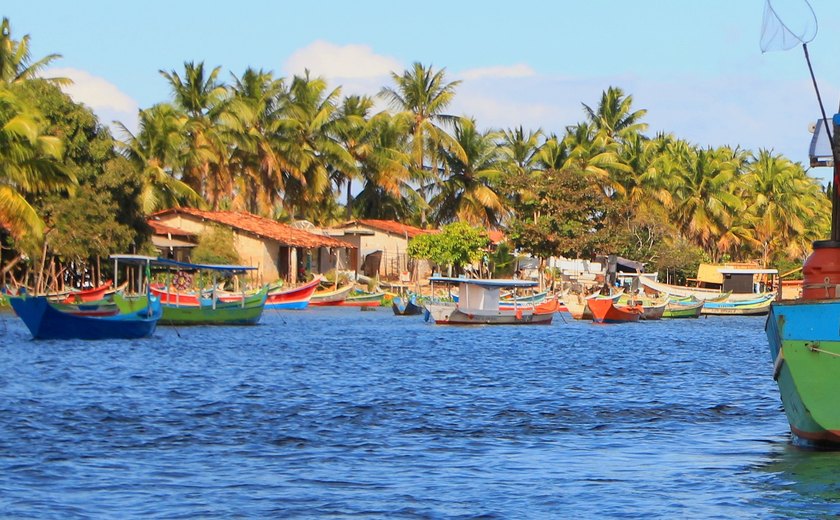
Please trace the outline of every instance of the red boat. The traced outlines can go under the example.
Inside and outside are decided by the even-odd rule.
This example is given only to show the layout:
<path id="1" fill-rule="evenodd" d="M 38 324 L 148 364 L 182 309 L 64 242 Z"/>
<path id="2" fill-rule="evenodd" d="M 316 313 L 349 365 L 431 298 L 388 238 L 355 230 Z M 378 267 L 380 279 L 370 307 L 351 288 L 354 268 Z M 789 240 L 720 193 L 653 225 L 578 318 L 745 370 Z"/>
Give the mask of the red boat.
<path id="1" fill-rule="evenodd" d="M 313 294 L 321 281 L 319 277 L 305 284 L 294 288 L 273 290 L 269 292 L 266 303 L 266 309 L 303 309 L 307 307 Z"/>
<path id="2" fill-rule="evenodd" d="M 76 291 L 72 291 L 63 299 L 59 302 L 65 304 L 70 304 L 96 301 L 104 299 L 106 294 L 112 286 L 112 281 L 109 281 L 99 287 Z"/>
<path id="3" fill-rule="evenodd" d="M 593 315 L 593 321 L 597 323 L 613 323 L 636 322 L 641 318 L 644 308 L 640 305 L 623 305 L 615 304 L 612 298 L 593 298 L 586 301 Z"/>

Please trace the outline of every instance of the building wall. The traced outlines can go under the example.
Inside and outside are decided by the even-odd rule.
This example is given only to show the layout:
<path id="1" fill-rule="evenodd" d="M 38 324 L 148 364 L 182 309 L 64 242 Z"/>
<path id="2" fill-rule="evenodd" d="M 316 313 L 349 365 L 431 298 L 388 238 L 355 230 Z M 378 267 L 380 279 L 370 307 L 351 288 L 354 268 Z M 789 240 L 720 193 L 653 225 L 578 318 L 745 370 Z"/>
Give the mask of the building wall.
<path id="1" fill-rule="evenodd" d="M 410 270 L 407 252 L 408 241 L 404 235 L 396 235 L 379 230 L 360 226 L 363 229 L 374 233 L 370 235 L 345 235 L 342 239 L 358 246 L 358 251 L 349 253 L 358 255 L 357 264 L 351 260 L 345 264 L 348 269 L 360 269 L 364 259 L 362 255 L 379 249 L 383 252 L 378 275 L 383 279 L 398 279 L 401 272 Z"/>
<path id="2" fill-rule="evenodd" d="M 251 234 L 234 229 L 234 246 L 243 264 L 257 267 L 257 278 L 260 283 L 268 283 L 276 280 L 281 277 L 278 271 L 280 249 L 279 244 L 275 241 L 258 237 Z M 160 215 L 160 222 L 168 226 L 191 232 L 198 235 L 204 232 L 208 225 L 214 224 L 189 215 L 176 214 Z"/>

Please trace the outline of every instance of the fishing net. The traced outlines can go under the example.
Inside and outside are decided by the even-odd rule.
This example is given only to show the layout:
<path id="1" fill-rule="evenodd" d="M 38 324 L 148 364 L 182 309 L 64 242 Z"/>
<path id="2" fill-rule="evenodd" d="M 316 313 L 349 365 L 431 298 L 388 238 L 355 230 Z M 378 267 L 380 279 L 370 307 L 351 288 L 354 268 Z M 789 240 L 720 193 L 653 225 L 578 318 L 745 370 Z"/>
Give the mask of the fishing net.
<path id="1" fill-rule="evenodd" d="M 816 37 L 818 27 L 816 16 L 808 0 L 766 0 L 764 10 L 760 42 L 761 52 L 788 50 L 800 44 L 806 44 Z"/>

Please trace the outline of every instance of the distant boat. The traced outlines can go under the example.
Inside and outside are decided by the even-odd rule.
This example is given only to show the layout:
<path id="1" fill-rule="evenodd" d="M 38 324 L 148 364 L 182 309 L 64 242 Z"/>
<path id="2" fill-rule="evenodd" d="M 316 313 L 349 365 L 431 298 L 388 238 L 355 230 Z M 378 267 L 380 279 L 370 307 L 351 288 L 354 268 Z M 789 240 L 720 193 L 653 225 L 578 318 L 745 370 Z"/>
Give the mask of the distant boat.
<path id="1" fill-rule="evenodd" d="M 687 287 L 668 284 L 658 282 L 648 277 L 643 276 L 638 278 L 642 285 L 654 291 L 664 294 L 685 297 L 693 297 L 699 300 L 709 301 L 728 297 L 732 299 L 751 299 L 755 297 L 755 294 L 738 295 L 732 294 L 728 291 L 724 292 L 714 289 Z"/>
<path id="2" fill-rule="evenodd" d="M 286 289 L 278 288 L 269 291 L 265 308 L 269 309 L 298 310 L 305 309 L 309 304 L 312 297 L 321 281 L 320 277 L 315 279 L 300 286 Z"/>
<path id="3" fill-rule="evenodd" d="M 423 306 L 418 304 L 416 295 L 412 294 L 407 296 L 395 296 L 392 301 L 392 309 L 395 315 L 402 316 L 406 316 L 419 315 L 423 313 Z"/>
<path id="4" fill-rule="evenodd" d="M 104 299 L 106 295 L 111 289 L 112 285 L 112 281 L 108 281 L 100 286 L 94 288 L 79 290 L 72 290 L 65 296 L 61 299 L 60 303 L 70 304 L 74 303 L 91 302 Z"/>
<path id="5" fill-rule="evenodd" d="M 687 299 L 685 300 L 669 300 L 663 313 L 663 318 L 671 319 L 682 318 L 699 318 L 705 303 L 703 300 L 691 299 Z"/>
<path id="6" fill-rule="evenodd" d="M 310 299 L 310 306 L 332 306 L 337 305 L 346 298 L 353 289 L 355 285 L 352 281 L 343 286 L 330 289 L 326 289 L 316 290 Z"/>
<path id="7" fill-rule="evenodd" d="M 668 297 L 656 299 L 648 297 L 641 297 L 625 295 L 619 299 L 618 303 L 624 305 L 642 305 L 642 314 L 640 319 L 648 321 L 657 320 L 662 318 L 669 301 Z"/>
<path id="8" fill-rule="evenodd" d="M 523 325 L 550 324 L 555 310 L 541 312 L 532 304 L 525 304 L 512 309 L 500 307 L 500 290 L 506 288 L 535 288 L 538 283 L 527 280 L 497 279 L 475 279 L 440 277 L 431 277 L 430 281 L 432 285 L 432 294 L 435 294 L 435 285 L 458 286 L 459 301 L 431 301 L 427 306 L 429 316 L 437 324 L 472 325 Z"/>
<path id="9" fill-rule="evenodd" d="M 739 301 L 705 302 L 702 310 L 702 314 L 711 315 L 739 315 L 743 316 L 750 315 L 765 315 L 769 313 L 771 303 L 775 300 L 776 293 L 770 293 L 750 300 Z"/>
<path id="10" fill-rule="evenodd" d="M 643 309 L 640 304 L 630 304 L 624 305 L 616 303 L 615 299 L 611 297 L 596 297 L 587 300 L 587 304 L 591 311 L 593 316 L 593 321 L 597 323 L 616 323 L 637 322 L 642 318 Z"/>
<path id="11" fill-rule="evenodd" d="M 341 306 L 360 307 L 375 307 L 380 306 L 385 294 L 384 292 L 380 291 L 369 292 L 356 289 L 350 292 L 344 300 L 337 302 L 337 305 Z"/>

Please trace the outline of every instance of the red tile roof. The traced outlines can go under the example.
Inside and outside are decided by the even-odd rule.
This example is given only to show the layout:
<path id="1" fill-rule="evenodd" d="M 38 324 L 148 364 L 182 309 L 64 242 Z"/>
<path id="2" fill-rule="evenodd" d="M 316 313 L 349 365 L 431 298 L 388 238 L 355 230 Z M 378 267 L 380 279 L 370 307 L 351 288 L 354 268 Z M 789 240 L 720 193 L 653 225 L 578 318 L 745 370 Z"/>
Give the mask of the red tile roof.
<path id="1" fill-rule="evenodd" d="M 488 230 L 488 236 L 492 243 L 499 244 L 504 241 L 506 237 L 503 231 L 497 230 Z"/>
<path id="2" fill-rule="evenodd" d="M 405 236 L 412 238 L 419 235 L 424 234 L 434 233 L 434 230 L 426 230 L 394 221 L 387 220 L 367 219 L 361 219 L 347 222 L 338 227 L 344 228 L 361 225 L 394 234 Z"/>
<path id="3" fill-rule="evenodd" d="M 185 236 L 190 237 L 195 236 L 195 234 L 191 232 L 181 229 L 165 225 L 160 222 L 155 220 L 149 219 L 147 222 L 149 226 L 153 228 L 154 234 L 159 235 Z"/>
<path id="4" fill-rule="evenodd" d="M 155 213 L 151 217 L 180 213 L 223 224 L 239 230 L 245 231 L 264 238 L 274 240 L 285 246 L 310 248 L 321 247 L 332 247 L 355 248 L 352 244 L 333 238 L 308 232 L 273 220 L 248 213 L 227 211 L 207 211 L 190 208 L 173 208 Z"/>

